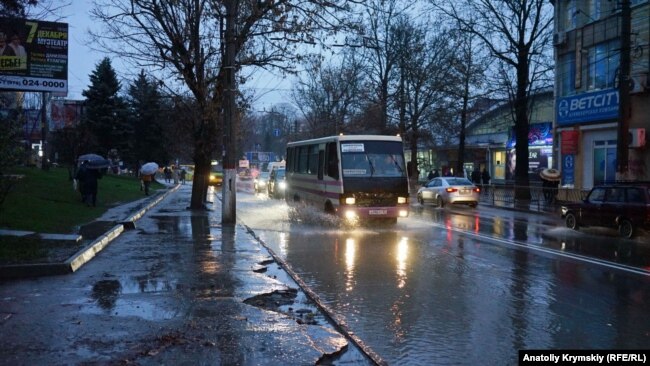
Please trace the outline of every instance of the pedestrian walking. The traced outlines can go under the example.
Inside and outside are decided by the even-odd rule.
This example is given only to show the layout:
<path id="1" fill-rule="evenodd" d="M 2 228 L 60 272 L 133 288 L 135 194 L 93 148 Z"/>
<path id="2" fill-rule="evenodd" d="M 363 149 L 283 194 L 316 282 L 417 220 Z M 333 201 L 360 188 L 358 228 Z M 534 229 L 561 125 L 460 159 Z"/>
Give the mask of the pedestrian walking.
<path id="1" fill-rule="evenodd" d="M 480 169 L 476 169 L 472 171 L 471 176 L 471 180 L 475 185 L 480 186 L 481 184 L 482 176 L 480 171 L 478 170 Z"/>
<path id="2" fill-rule="evenodd" d="M 434 172 L 435 171 L 431 170 L 428 175 L 427 178 L 429 181 L 434 178 Z"/>
<path id="3" fill-rule="evenodd" d="M 487 189 L 488 189 L 491 177 L 489 173 L 486 168 L 484 168 L 481 174 L 481 178 L 483 186 L 483 188 L 482 186 L 484 192 L 487 193 Z"/>
<path id="4" fill-rule="evenodd" d="M 163 171 L 166 183 L 170 183 L 171 182 L 172 174 L 171 170 L 169 167 L 165 167 Z"/>
<path id="5" fill-rule="evenodd" d="M 75 177 L 79 183 L 79 189 L 82 196 L 82 202 L 88 206 L 96 206 L 98 186 L 98 179 L 101 179 L 102 175 L 99 169 L 91 169 L 89 166 L 89 161 L 83 161 Z"/>
<path id="6" fill-rule="evenodd" d="M 186 170 L 183 168 L 181 168 L 180 172 L 180 176 L 181 184 L 185 184 L 186 176 Z"/>
<path id="7" fill-rule="evenodd" d="M 150 185 L 153 180 L 153 175 L 151 174 L 141 174 L 141 180 L 145 195 L 149 196 L 149 191 Z"/>
<path id="8" fill-rule="evenodd" d="M 440 175 L 439 171 L 437 170 L 439 169 L 435 169 L 433 172 L 433 175 L 432 179 L 435 178 L 439 177 Z"/>
<path id="9" fill-rule="evenodd" d="M 179 184 L 179 171 L 177 167 L 176 166 L 172 166 L 172 170 L 173 182 L 175 184 Z"/>

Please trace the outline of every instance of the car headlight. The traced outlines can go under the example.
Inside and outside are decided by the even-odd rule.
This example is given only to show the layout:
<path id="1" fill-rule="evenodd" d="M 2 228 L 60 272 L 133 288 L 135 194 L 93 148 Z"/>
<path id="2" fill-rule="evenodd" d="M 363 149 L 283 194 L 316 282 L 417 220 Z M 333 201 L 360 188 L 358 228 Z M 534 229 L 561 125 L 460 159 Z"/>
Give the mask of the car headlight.
<path id="1" fill-rule="evenodd" d="M 285 181 L 281 181 L 280 183 L 279 181 L 279 188 L 282 190 L 286 189 L 287 185 Z"/>
<path id="2" fill-rule="evenodd" d="M 216 176 L 214 175 L 210 175 L 210 180 L 215 180 L 216 178 Z"/>
<path id="3" fill-rule="evenodd" d="M 354 205 L 355 203 L 356 202 L 354 197 L 346 197 L 345 200 L 345 204 L 350 205 Z"/>

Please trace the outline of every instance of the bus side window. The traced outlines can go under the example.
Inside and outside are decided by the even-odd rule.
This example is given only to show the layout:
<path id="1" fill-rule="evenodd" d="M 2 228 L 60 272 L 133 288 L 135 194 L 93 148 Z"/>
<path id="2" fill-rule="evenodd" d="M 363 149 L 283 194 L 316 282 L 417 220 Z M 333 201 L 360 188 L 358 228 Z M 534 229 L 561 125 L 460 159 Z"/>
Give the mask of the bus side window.
<path id="1" fill-rule="evenodd" d="M 337 153 L 337 146 L 336 142 L 331 142 L 327 144 L 326 155 L 327 155 L 326 159 L 327 175 L 337 180 L 339 179 L 339 171 Z"/>

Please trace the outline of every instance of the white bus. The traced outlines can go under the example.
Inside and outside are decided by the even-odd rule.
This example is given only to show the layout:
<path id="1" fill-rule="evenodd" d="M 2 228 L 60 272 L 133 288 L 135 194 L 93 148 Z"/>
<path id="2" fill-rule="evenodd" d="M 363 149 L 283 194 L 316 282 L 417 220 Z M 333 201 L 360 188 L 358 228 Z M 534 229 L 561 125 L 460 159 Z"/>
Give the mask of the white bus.
<path id="1" fill-rule="evenodd" d="M 287 143 L 286 178 L 287 184 L 285 198 L 289 205 L 307 204 L 348 219 L 380 219 L 390 222 L 396 222 L 398 217 L 408 217 L 409 208 L 409 187 L 401 137 L 372 135 L 342 135 Z"/>

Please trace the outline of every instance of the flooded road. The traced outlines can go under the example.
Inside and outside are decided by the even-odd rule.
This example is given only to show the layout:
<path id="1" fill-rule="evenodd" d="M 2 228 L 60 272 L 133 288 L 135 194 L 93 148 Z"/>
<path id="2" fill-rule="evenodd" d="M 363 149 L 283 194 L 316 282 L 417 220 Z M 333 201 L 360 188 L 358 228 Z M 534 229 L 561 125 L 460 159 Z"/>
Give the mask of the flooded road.
<path id="1" fill-rule="evenodd" d="M 457 208 L 414 207 L 410 217 L 391 227 L 346 227 L 330 217 L 309 211 L 297 213 L 291 212 L 283 201 L 240 192 L 238 196 L 238 218 L 251 228 L 267 245 L 286 260 L 292 268 L 328 306 L 344 319 L 350 329 L 389 364 L 427 365 L 516 364 L 518 349 L 572 349 L 646 348 L 650 341 L 650 322 L 645 311 L 650 305 L 649 255 L 645 239 L 621 240 L 607 231 L 574 232 L 563 227 L 559 218 L 481 207 L 477 209 Z"/>

